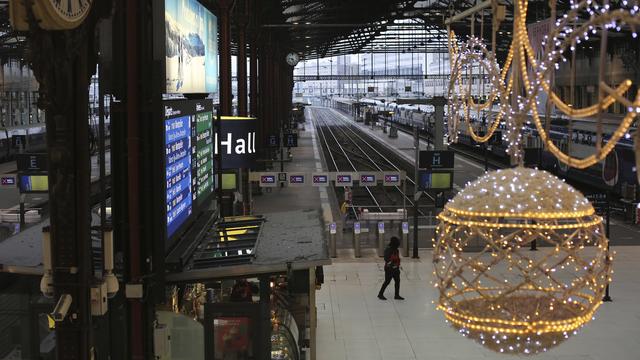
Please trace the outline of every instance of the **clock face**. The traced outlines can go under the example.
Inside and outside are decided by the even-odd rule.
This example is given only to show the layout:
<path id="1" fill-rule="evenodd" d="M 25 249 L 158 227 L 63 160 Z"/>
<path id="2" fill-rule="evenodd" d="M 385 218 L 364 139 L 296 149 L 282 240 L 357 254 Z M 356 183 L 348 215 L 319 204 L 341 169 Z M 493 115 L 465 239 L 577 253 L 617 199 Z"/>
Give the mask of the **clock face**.
<path id="1" fill-rule="evenodd" d="M 289 53 L 286 57 L 286 59 L 287 63 L 291 66 L 295 66 L 299 62 L 299 58 L 298 54 L 294 53 Z"/>
<path id="2" fill-rule="evenodd" d="M 87 14 L 92 4 L 93 0 L 47 0 L 52 6 L 56 14 L 54 14 L 68 21 L 77 21 L 83 19 Z"/>

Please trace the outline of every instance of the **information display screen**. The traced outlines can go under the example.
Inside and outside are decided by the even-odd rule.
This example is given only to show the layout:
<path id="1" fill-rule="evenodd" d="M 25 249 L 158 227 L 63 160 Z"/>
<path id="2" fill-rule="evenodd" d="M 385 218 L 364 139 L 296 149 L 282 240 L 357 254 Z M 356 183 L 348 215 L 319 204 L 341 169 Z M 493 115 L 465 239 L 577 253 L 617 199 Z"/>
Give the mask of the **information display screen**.
<path id="1" fill-rule="evenodd" d="M 164 138 L 165 154 L 166 208 L 166 222 L 167 238 L 171 238 L 184 225 L 189 222 L 193 215 L 198 213 L 212 195 L 214 190 L 213 141 L 212 102 L 205 100 L 176 100 L 164 102 L 165 126 Z"/>
<path id="2" fill-rule="evenodd" d="M 33 175 L 31 174 L 27 175 L 19 174 L 19 189 L 21 193 L 48 192 L 48 175 Z"/>
<path id="3" fill-rule="evenodd" d="M 191 145 L 190 116 L 183 116 L 178 118 L 167 120 L 165 124 L 166 168 L 167 235 L 171 236 L 185 221 L 192 213 L 191 165 Z"/>
<path id="4" fill-rule="evenodd" d="M 420 171 L 419 176 L 419 188 L 422 190 L 428 190 L 432 189 L 439 190 L 450 190 L 453 186 L 453 172 L 440 172 Z"/>
<path id="5" fill-rule="evenodd" d="M 191 118 L 195 120 L 196 138 L 196 144 L 195 151 L 197 164 L 196 169 L 196 197 L 199 205 L 213 193 L 214 187 L 214 181 L 213 174 L 214 170 L 213 159 L 213 145 L 212 134 L 213 130 L 212 121 L 213 115 L 212 111 L 204 111 L 206 112 L 197 113 Z"/>
<path id="6" fill-rule="evenodd" d="M 222 176 L 222 190 L 235 190 L 237 187 L 236 181 L 237 181 L 235 173 L 223 173 Z"/>

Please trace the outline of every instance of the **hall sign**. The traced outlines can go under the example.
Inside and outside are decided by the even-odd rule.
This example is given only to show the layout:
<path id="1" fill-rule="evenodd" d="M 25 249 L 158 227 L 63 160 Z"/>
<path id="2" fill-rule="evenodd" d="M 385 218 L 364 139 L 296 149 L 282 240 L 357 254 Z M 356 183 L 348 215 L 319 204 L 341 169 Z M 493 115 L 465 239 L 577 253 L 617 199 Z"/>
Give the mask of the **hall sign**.
<path id="1" fill-rule="evenodd" d="M 219 140 L 217 132 L 214 136 L 214 152 L 217 156 L 220 147 L 222 156 L 222 169 L 248 168 L 253 168 L 255 163 L 256 151 L 256 130 L 257 126 L 255 118 L 245 117 L 233 117 L 223 116 L 221 119 L 221 137 Z"/>

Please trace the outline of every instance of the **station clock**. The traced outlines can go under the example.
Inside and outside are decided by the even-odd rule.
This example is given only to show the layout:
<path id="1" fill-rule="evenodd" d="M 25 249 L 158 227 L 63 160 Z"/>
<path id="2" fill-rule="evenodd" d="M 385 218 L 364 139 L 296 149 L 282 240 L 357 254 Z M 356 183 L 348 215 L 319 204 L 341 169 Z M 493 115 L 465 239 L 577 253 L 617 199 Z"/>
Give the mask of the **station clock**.
<path id="1" fill-rule="evenodd" d="M 287 54 L 286 59 L 287 64 L 288 64 L 291 66 L 296 66 L 298 63 L 300 59 L 298 54 L 294 52 L 290 52 L 292 53 Z"/>
<path id="2" fill-rule="evenodd" d="M 86 18 L 90 10 L 94 0 L 34 0 L 32 7 L 33 13 L 41 28 L 45 30 L 69 30 L 78 27 Z M 10 0 L 10 17 L 12 25 L 16 30 L 25 31 L 29 29 L 27 18 L 27 10 L 22 0 Z"/>

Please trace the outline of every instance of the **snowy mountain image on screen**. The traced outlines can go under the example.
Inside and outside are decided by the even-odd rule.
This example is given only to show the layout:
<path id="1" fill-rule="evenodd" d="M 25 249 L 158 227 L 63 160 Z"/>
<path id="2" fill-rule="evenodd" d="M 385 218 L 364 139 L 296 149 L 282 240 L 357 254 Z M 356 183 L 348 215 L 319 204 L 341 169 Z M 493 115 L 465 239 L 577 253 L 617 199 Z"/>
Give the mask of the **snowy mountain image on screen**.
<path id="1" fill-rule="evenodd" d="M 180 23 L 175 21 L 172 17 L 167 14 L 165 23 L 166 29 L 166 66 L 167 92 L 187 93 L 200 92 L 204 92 L 205 86 L 205 56 L 206 50 L 205 45 L 200 34 L 193 32 L 185 32 Z"/>

